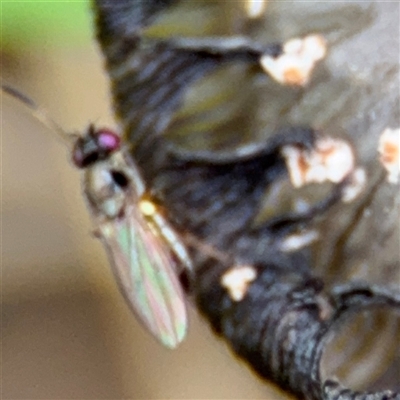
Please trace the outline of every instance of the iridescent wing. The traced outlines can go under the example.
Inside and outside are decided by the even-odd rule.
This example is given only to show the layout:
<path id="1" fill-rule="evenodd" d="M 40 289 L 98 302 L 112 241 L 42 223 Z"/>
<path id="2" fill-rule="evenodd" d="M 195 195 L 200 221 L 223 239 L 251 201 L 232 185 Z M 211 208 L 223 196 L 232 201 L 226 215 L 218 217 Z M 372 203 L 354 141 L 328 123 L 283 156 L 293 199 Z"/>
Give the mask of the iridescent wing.
<path id="1" fill-rule="evenodd" d="M 130 307 L 146 328 L 166 347 L 175 348 L 185 337 L 187 329 L 187 315 L 184 294 L 172 261 L 169 250 L 161 238 L 154 233 L 138 209 L 136 203 L 126 205 L 123 217 L 114 220 L 101 223 L 99 227 L 99 233 L 108 252 L 113 271 L 120 288 Z"/>

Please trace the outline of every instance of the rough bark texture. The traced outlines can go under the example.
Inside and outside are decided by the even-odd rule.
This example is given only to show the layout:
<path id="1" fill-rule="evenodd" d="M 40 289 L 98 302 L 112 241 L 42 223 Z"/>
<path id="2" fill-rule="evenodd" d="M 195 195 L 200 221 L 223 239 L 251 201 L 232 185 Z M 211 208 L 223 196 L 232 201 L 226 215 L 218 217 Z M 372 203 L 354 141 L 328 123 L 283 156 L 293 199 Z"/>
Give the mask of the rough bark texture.
<path id="1" fill-rule="evenodd" d="M 115 109 L 125 136 L 153 194 L 164 206 L 171 221 L 185 238 L 190 234 L 225 255 L 222 259 L 187 239 L 196 266 L 190 285 L 197 305 L 217 333 L 223 336 L 239 356 L 247 360 L 259 374 L 300 398 L 315 399 L 358 399 L 369 400 L 400 399 L 400 393 L 380 389 L 386 385 L 399 391 L 398 351 L 400 295 L 399 286 L 399 187 L 388 184 L 378 160 L 377 146 L 380 133 L 387 127 L 399 127 L 399 3 L 271 2 L 262 20 L 248 22 L 239 2 L 127 1 L 96 0 L 95 7 L 98 37 L 110 76 Z M 309 149 L 321 133 L 344 138 L 354 145 L 360 165 L 366 168 L 368 176 L 367 188 L 357 201 L 347 204 L 340 202 L 340 186 L 312 186 L 300 191 L 288 184 L 287 172 L 278 151 L 288 142 Z M 283 87 L 267 78 L 258 65 L 260 53 L 279 55 L 282 41 L 315 32 L 323 34 L 329 42 L 329 55 L 317 69 L 309 86 L 303 90 Z M 221 276 L 234 264 L 251 264 L 258 273 L 242 301 L 234 302 L 221 284 Z M 359 373 L 375 384 L 367 391 L 355 392 L 336 382 L 329 365 L 349 363 L 354 374 L 358 364 L 347 360 L 352 357 L 360 364 L 369 361 L 376 352 L 375 361 Z M 282 242 L 290 234 L 311 226 L 321 231 L 321 240 L 315 245 L 292 252 L 282 252 Z M 350 326 L 349 344 L 332 344 L 325 372 L 321 366 L 321 358 L 329 341 L 347 321 L 361 311 L 372 318 L 370 324 Z M 377 335 L 392 341 L 391 360 L 379 353 Z M 228 49 L 225 38 L 240 34 L 248 39 Z M 384 362 L 393 366 L 379 382 L 374 371 Z M 182 41 L 184 37 L 211 38 L 202 44 Z M 296 206 L 300 200 L 306 204 L 306 211 L 299 212 Z"/>

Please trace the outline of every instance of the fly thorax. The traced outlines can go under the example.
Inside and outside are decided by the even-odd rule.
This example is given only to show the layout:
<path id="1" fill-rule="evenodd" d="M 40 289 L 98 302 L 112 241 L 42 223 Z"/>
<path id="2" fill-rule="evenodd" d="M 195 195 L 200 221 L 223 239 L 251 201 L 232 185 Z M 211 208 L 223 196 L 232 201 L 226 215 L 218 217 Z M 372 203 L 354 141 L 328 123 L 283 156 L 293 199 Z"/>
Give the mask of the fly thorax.
<path id="1" fill-rule="evenodd" d="M 108 219 L 112 219 L 116 218 L 122 214 L 124 208 L 126 196 L 126 190 L 125 185 L 118 181 L 118 171 L 112 169 L 109 162 L 106 161 L 97 163 L 86 170 L 84 176 L 84 193 L 92 209 L 95 214 L 104 216 Z M 121 173 L 120 180 L 125 179 Z"/>

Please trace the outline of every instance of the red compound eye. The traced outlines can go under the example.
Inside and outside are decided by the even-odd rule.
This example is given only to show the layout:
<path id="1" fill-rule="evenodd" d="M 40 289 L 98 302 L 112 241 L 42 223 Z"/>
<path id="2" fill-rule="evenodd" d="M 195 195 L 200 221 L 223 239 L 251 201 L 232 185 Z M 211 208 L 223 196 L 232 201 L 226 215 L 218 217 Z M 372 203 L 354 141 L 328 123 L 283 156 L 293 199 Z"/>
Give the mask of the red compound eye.
<path id="1" fill-rule="evenodd" d="M 104 129 L 100 129 L 102 130 L 97 131 L 97 134 L 98 144 L 101 149 L 106 151 L 111 152 L 119 149 L 121 142 L 121 140 L 119 136 L 114 132 L 110 130 Z"/>
<path id="2" fill-rule="evenodd" d="M 95 130 L 93 126 L 90 126 L 87 133 L 76 140 L 72 153 L 72 159 L 75 166 L 79 168 L 85 168 L 90 166 L 97 162 L 106 160 L 113 152 L 119 150 L 121 143 L 121 138 L 114 132 L 107 129 L 103 129 Z"/>

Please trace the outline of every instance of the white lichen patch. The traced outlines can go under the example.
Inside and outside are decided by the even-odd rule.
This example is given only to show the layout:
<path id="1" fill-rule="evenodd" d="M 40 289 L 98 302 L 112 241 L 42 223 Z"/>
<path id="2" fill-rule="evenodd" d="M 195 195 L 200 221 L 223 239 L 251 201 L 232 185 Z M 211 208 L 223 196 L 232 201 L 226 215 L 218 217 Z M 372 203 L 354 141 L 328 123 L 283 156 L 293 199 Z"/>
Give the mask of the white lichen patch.
<path id="1" fill-rule="evenodd" d="M 400 128 L 394 129 L 386 128 L 382 133 L 380 137 L 379 142 L 378 151 L 380 155 L 380 161 L 388 173 L 387 178 L 388 182 L 396 185 L 399 181 L 400 173 Z"/>
<path id="2" fill-rule="evenodd" d="M 304 86 L 309 82 L 312 72 L 317 62 L 325 57 L 327 50 L 327 44 L 325 39 L 320 35 L 308 35 L 304 38 L 295 38 L 285 43 L 283 47 L 283 54 L 275 58 L 269 55 L 265 55 L 261 57 L 260 62 L 263 69 L 274 79 L 278 82 L 285 85 Z"/>
<path id="3" fill-rule="evenodd" d="M 328 181 L 334 183 L 342 182 L 354 169 L 355 159 L 353 150 L 349 143 L 343 140 L 329 137 L 324 137 L 317 140 L 315 147 L 311 150 L 304 149 L 297 146 L 289 145 L 282 148 L 281 153 L 285 160 L 288 170 L 291 182 L 295 188 L 299 188 L 307 184 L 314 183 L 322 183 Z"/>
<path id="4" fill-rule="evenodd" d="M 253 266 L 247 265 L 241 265 L 239 266 L 235 266 L 231 268 L 226 272 L 222 275 L 220 283 L 225 288 L 226 288 L 232 300 L 236 302 L 242 301 L 247 292 L 248 288 L 252 281 L 256 279 L 257 275 L 257 271 Z"/>
<path id="5" fill-rule="evenodd" d="M 245 11 L 247 15 L 248 18 L 254 19 L 262 17 L 265 11 L 267 4 L 267 0 L 246 0 L 244 5 L 245 7 Z"/>
<path id="6" fill-rule="evenodd" d="M 291 252 L 299 250 L 309 245 L 319 239 L 319 234 L 317 230 L 313 230 L 306 231 L 289 235 L 281 242 L 280 249 L 284 252 Z"/>
<path id="7" fill-rule="evenodd" d="M 367 178 L 365 170 L 362 168 L 357 168 L 347 177 L 348 183 L 342 188 L 342 201 L 345 203 L 349 203 L 355 200 L 364 189 L 366 185 Z"/>

